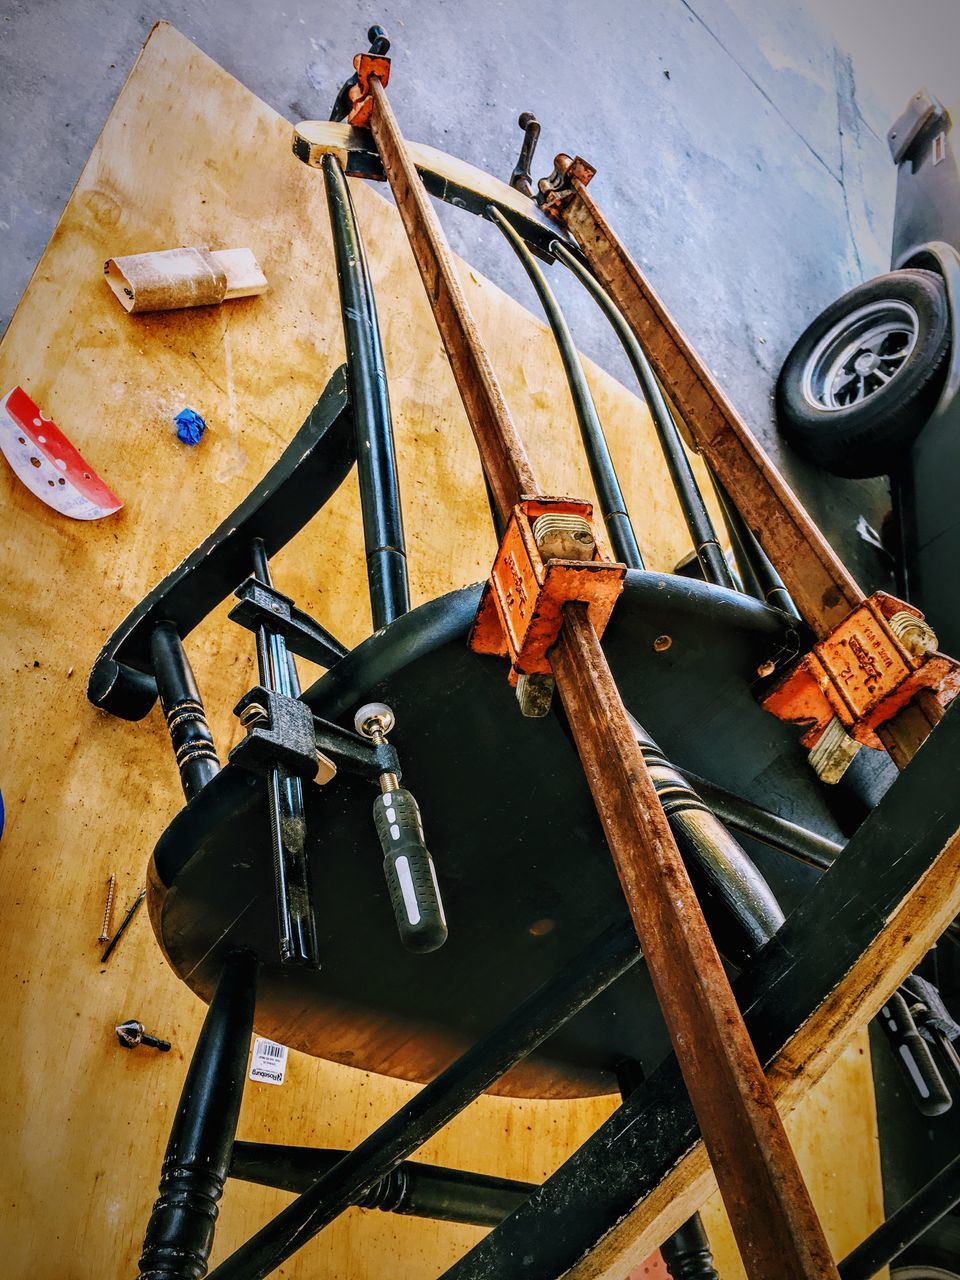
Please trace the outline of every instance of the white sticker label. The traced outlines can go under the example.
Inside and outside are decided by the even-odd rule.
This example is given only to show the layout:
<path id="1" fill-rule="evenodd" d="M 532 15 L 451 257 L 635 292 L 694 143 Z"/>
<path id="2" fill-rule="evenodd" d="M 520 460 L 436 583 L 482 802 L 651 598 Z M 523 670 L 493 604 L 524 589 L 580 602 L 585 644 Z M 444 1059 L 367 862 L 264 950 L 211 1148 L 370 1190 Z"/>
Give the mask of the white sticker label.
<path id="1" fill-rule="evenodd" d="M 259 1082 L 280 1085 L 284 1082 L 288 1053 L 287 1047 L 257 1035 L 254 1040 L 249 1075 L 250 1079 Z"/>
<path id="2" fill-rule="evenodd" d="M 937 165 L 944 160 L 946 153 L 946 135 L 943 130 L 933 139 L 932 152 L 932 159 L 933 165 Z"/>

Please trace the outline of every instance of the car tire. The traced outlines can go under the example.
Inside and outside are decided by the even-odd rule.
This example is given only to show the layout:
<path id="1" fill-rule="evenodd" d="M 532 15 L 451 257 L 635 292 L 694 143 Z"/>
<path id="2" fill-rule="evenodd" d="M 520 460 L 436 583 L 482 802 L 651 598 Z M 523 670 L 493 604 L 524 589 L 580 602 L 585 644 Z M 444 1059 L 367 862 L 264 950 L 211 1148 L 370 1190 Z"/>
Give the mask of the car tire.
<path id="1" fill-rule="evenodd" d="M 804 457 L 836 475 L 857 478 L 881 475 L 894 470 L 936 405 L 947 371 L 951 337 L 950 314 L 944 282 L 935 272 L 907 268 L 874 279 L 855 288 L 827 308 L 804 332 L 785 360 L 776 387 L 777 420 L 782 434 Z"/>

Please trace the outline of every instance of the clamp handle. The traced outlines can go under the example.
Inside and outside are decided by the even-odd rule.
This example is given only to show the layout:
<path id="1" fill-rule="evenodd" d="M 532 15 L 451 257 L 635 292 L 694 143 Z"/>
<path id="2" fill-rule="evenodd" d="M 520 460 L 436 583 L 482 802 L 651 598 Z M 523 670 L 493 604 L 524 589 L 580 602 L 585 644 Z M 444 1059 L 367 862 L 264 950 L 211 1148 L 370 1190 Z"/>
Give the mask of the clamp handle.
<path id="1" fill-rule="evenodd" d="M 374 821 L 384 855 L 384 872 L 401 940 L 409 950 L 422 953 L 436 950 L 445 942 L 448 932 L 433 861 L 425 843 L 419 807 L 413 795 L 403 787 L 378 794 L 374 804 Z"/>
<path id="2" fill-rule="evenodd" d="M 519 116 L 518 125 L 525 133 L 518 159 L 509 180 L 509 185 L 530 198 L 534 196 L 531 173 L 531 166 L 541 129 L 539 122 L 531 112 L 524 112 Z"/>
<path id="3" fill-rule="evenodd" d="M 924 1116 L 933 1117 L 943 1114 L 952 1107 L 952 1097 L 934 1058 L 930 1046 L 920 1033 L 905 999 L 897 992 L 891 996 L 881 1010 L 878 1019 L 909 1084 L 915 1105 Z"/>

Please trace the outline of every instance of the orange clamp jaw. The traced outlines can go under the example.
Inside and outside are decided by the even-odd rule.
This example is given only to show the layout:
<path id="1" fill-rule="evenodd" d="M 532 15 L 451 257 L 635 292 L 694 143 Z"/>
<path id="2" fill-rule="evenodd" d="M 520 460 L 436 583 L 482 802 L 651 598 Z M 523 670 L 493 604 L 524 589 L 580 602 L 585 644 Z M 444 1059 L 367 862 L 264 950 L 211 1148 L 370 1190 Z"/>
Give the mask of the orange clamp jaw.
<path id="1" fill-rule="evenodd" d="M 551 673 L 548 652 L 557 639 L 561 628 L 563 606 L 574 601 L 584 603 L 598 636 L 602 634 L 623 586 L 626 566 L 610 559 L 592 522 L 592 504 L 571 498 L 524 498 L 512 512 L 469 638 L 469 647 L 475 652 L 509 657 L 511 665 L 510 684 L 516 684 L 518 675 Z M 594 543 L 592 558 L 583 560 L 544 558 L 532 526 L 542 516 L 578 516 L 589 523 Z"/>
<path id="2" fill-rule="evenodd" d="M 370 76 L 376 76 L 385 88 L 389 80 L 391 61 L 388 57 L 366 53 L 360 53 L 354 57 L 354 65 L 357 75 L 357 83 L 348 90 L 348 97 L 353 105 L 344 122 L 358 128 L 368 126 L 373 104 L 369 84 Z"/>
<path id="3" fill-rule="evenodd" d="M 884 748 L 876 730 L 914 699 L 921 690 L 931 689 L 944 707 L 960 692 L 960 665 L 945 655 L 931 650 L 936 641 L 919 610 L 880 591 L 864 600 L 824 639 L 790 669 L 762 699 L 762 705 L 779 718 L 803 728 L 802 744 L 813 748 L 834 716 L 853 739 L 872 748 Z"/>

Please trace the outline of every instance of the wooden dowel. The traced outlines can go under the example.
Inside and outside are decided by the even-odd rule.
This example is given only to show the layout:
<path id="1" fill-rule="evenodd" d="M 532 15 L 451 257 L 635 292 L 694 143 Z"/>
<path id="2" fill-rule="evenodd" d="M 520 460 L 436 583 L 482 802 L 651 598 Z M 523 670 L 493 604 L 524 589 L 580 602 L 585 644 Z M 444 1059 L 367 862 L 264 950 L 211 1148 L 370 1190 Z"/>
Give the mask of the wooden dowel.
<path id="1" fill-rule="evenodd" d="M 834 1263 L 760 1066 L 594 629 L 583 606 L 567 605 L 561 636 L 551 655 L 556 682 L 599 814 L 748 1273 L 755 1280 L 821 1280 L 838 1277 Z M 451 253 L 413 165 L 382 85 L 371 77 L 373 107 L 370 125 L 440 331 L 498 507 L 505 514 L 524 494 L 537 492 L 533 473 L 462 292 Z"/>

